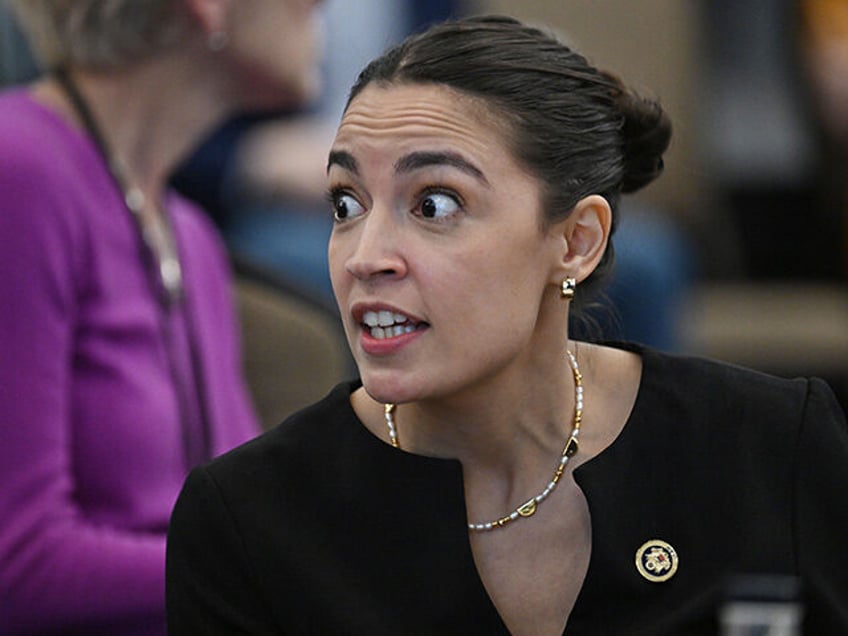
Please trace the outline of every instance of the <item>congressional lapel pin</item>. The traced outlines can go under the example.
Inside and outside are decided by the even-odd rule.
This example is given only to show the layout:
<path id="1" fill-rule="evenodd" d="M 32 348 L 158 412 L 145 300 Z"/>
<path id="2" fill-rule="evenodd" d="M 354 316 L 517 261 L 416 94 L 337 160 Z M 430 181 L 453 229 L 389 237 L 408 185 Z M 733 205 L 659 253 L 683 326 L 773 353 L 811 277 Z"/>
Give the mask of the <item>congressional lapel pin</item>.
<path id="1" fill-rule="evenodd" d="M 657 539 L 653 539 L 646 542 L 637 550 L 635 560 L 637 570 L 642 577 L 651 582 L 663 582 L 669 580 L 677 572 L 679 560 L 676 550 L 667 542 Z"/>

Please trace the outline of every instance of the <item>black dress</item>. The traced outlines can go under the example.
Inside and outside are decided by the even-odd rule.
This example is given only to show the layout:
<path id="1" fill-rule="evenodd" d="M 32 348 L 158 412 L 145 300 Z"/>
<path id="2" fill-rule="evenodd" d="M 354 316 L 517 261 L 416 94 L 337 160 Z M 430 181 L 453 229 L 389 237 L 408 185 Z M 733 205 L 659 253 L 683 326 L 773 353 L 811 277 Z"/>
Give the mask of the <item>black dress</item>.
<path id="1" fill-rule="evenodd" d="M 785 380 L 718 363 L 632 347 L 643 356 L 643 374 L 636 402 L 623 432 L 605 451 L 577 468 L 573 476 L 587 497 L 592 523 L 592 555 L 586 579 L 567 623 L 567 636 L 642 635 L 716 635 L 719 599 L 728 576 L 741 573 L 798 575 L 803 582 L 807 635 L 848 634 L 848 426 L 829 388 L 819 380 Z M 170 527 L 167 563 L 167 608 L 171 635 L 207 634 L 440 634 L 504 634 L 508 633 L 476 572 L 467 531 L 461 466 L 458 461 L 423 457 L 396 450 L 373 436 L 354 414 L 348 398 L 356 383 L 338 385 L 327 397 L 261 437 L 192 472 L 175 507 Z M 636 567 L 636 551 L 651 539 L 673 548 L 676 571 L 668 580 L 646 579 Z M 667 560 L 648 574 L 668 574 L 672 562 Z"/>

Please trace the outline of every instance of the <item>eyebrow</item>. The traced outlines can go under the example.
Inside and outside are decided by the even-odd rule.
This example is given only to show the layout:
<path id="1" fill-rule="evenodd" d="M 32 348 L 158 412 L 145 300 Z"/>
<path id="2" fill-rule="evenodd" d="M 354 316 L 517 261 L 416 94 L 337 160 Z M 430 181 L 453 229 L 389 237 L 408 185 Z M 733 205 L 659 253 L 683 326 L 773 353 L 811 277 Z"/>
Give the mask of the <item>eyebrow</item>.
<path id="1" fill-rule="evenodd" d="M 489 182 L 481 170 L 457 153 L 436 151 L 437 152 L 413 152 L 402 157 L 394 164 L 395 173 L 407 173 L 422 168 L 432 166 L 450 166 L 468 174 L 488 186 Z"/>
<path id="2" fill-rule="evenodd" d="M 358 175 L 359 171 L 358 164 L 354 157 L 349 153 L 345 151 L 331 151 L 329 154 L 327 166 L 327 173 L 333 165 L 337 165 L 343 169 L 354 174 Z"/>
<path id="3" fill-rule="evenodd" d="M 468 174 L 488 186 L 489 183 L 482 171 L 473 164 L 457 153 L 445 151 L 435 151 L 433 152 L 412 152 L 400 158 L 394 165 L 395 172 L 400 174 L 407 173 L 426 167 L 435 166 L 450 166 Z M 354 174 L 359 176 L 359 169 L 357 161 L 348 151 L 330 151 L 327 166 L 327 172 L 334 164 Z"/>

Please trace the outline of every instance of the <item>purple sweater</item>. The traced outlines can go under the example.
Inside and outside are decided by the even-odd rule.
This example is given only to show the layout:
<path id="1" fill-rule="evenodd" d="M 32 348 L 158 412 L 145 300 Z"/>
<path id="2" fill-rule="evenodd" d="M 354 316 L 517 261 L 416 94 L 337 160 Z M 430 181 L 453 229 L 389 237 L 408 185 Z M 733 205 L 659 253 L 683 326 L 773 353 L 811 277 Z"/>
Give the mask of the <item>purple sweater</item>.
<path id="1" fill-rule="evenodd" d="M 19 89 L 0 95 L 0 634 L 108 634 L 112 636 L 164 634 L 164 570 L 166 529 L 170 511 L 189 468 L 172 368 L 188 372 L 188 337 L 195 341 L 212 454 L 217 454 L 254 436 L 259 430 L 240 375 L 240 355 L 229 285 L 229 270 L 218 238 L 205 217 L 173 193 L 168 202 L 183 263 L 187 303 L 171 317 L 173 345 L 168 350 L 161 321 L 163 313 L 153 295 L 141 255 L 138 233 L 93 143 Z M 189 400 L 197 416 L 199 399 Z"/>

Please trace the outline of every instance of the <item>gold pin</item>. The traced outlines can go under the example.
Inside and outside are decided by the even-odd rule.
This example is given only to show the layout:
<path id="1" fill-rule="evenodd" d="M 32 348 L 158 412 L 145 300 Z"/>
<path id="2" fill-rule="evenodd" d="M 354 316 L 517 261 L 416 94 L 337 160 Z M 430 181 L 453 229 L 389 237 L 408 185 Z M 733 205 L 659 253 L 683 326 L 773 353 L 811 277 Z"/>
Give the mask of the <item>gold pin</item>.
<path id="1" fill-rule="evenodd" d="M 679 563 L 679 558 L 675 549 L 667 542 L 657 539 L 653 539 L 646 542 L 637 550 L 635 560 L 636 567 L 640 575 L 647 580 L 653 582 L 663 582 L 669 580 L 677 571 Z"/>

